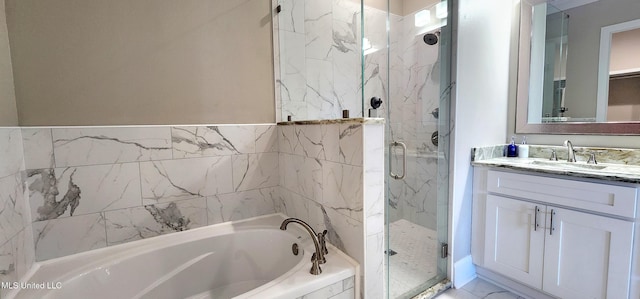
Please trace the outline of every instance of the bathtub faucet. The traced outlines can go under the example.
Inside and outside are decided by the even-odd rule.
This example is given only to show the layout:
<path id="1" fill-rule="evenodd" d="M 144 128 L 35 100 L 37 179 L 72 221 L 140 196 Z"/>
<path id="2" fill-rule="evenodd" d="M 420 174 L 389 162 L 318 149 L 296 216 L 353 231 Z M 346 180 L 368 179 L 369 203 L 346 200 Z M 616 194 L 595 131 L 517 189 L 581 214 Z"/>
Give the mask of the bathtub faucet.
<path id="1" fill-rule="evenodd" d="M 325 259 L 324 258 L 324 254 L 320 247 L 320 243 L 317 235 L 313 229 L 305 222 L 297 218 L 286 218 L 282 223 L 280 227 L 281 230 L 286 230 L 288 224 L 292 222 L 298 223 L 305 228 L 310 235 L 314 243 L 315 248 L 316 252 L 312 255 L 312 265 L 310 273 L 314 275 L 318 275 L 323 272 L 320 267 L 320 263 L 324 263 Z"/>

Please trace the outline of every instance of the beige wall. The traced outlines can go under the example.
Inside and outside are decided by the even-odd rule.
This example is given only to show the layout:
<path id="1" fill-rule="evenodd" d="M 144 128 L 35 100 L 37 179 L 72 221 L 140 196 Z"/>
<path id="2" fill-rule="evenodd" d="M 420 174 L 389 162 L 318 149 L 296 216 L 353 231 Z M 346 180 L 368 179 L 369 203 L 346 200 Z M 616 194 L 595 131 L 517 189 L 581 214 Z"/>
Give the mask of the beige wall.
<path id="1" fill-rule="evenodd" d="M 5 16 L 5 2 L 0 0 L 0 126 L 14 126 L 18 124 L 13 79 L 9 42 Z"/>
<path id="2" fill-rule="evenodd" d="M 7 20 L 13 55 L 14 73 L 20 125 L 109 125 L 142 124 L 241 123 L 275 122 L 275 110 L 273 74 L 272 29 L 270 10 L 271 0 L 183 0 L 179 1 L 167 0 L 7 0 Z"/>
<path id="3" fill-rule="evenodd" d="M 640 69 L 640 28 L 632 30 L 612 34 L 611 48 L 610 71 L 622 71 L 632 69 Z"/>
<path id="4" fill-rule="evenodd" d="M 597 79 L 599 55 L 600 31 L 602 27 L 640 18 L 640 0 L 600 0 L 593 3 L 568 10 L 570 16 L 568 32 L 569 37 L 567 68 L 566 106 L 570 109 L 566 116 L 577 117 L 594 117 L 596 109 Z"/>

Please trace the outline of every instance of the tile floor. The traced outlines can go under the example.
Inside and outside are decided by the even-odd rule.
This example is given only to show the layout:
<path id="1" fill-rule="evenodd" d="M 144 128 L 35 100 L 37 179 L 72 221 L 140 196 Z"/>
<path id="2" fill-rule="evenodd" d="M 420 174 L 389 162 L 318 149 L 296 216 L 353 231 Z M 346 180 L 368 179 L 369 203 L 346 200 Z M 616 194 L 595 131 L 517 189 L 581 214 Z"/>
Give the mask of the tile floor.
<path id="1" fill-rule="evenodd" d="M 420 286 L 426 281 L 434 277 L 437 272 L 436 264 L 437 256 L 437 235 L 435 231 L 423 227 L 403 219 L 394 222 L 389 225 L 390 237 L 390 249 L 396 251 L 395 255 L 390 256 L 389 260 L 390 282 L 390 298 L 399 298 L 406 297 L 405 293 L 411 291 Z"/>
<path id="2" fill-rule="evenodd" d="M 434 297 L 437 299 L 525 299 L 525 298 L 514 294 L 480 278 L 476 278 L 460 289 L 450 289 L 441 295 Z"/>

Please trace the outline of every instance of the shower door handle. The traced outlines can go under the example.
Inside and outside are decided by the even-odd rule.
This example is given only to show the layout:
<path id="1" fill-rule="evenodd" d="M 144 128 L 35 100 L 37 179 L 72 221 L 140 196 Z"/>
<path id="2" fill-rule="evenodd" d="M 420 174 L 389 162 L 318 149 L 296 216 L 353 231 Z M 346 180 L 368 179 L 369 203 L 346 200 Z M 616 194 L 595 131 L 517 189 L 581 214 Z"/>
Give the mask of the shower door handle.
<path id="1" fill-rule="evenodd" d="M 404 179 L 406 173 L 407 155 L 406 157 L 407 148 L 405 143 L 397 141 L 395 141 L 389 144 L 389 174 L 393 179 L 400 180 Z M 394 174 L 392 168 L 393 162 L 392 164 L 391 154 L 394 147 L 398 147 L 399 145 L 402 149 L 402 174 L 400 175 Z"/>

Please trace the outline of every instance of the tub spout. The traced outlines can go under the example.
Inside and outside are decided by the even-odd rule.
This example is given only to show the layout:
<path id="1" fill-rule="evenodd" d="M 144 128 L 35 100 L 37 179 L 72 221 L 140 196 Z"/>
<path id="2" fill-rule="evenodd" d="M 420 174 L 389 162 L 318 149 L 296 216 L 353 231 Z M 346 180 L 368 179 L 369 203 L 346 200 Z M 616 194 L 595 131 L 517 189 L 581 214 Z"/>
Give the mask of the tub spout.
<path id="1" fill-rule="evenodd" d="M 323 272 L 319 265 L 321 264 L 324 259 L 324 254 L 320 248 L 320 244 L 317 235 L 311 226 L 310 226 L 305 222 L 299 219 L 295 218 L 286 218 L 282 223 L 280 227 L 281 230 L 286 230 L 288 224 L 292 222 L 299 224 L 306 229 L 306 230 L 310 235 L 314 243 L 315 249 L 316 250 L 312 257 L 312 267 L 310 273 L 314 275 L 318 275 Z"/>

